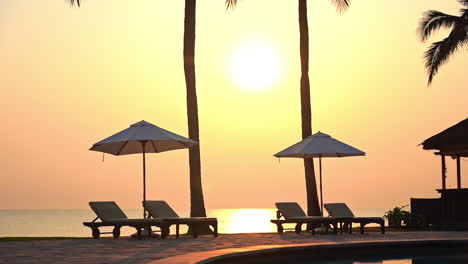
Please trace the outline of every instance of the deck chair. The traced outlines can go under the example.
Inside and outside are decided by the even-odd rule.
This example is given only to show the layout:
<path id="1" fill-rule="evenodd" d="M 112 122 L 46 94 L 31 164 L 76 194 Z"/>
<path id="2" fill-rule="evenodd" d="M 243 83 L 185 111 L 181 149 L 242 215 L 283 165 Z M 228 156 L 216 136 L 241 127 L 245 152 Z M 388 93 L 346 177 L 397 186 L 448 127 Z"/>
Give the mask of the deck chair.
<path id="1" fill-rule="evenodd" d="M 324 225 L 327 233 L 329 225 L 333 226 L 335 234 L 337 231 L 337 222 L 334 218 L 330 217 L 314 216 L 307 216 L 303 210 L 298 203 L 294 202 L 279 202 L 275 204 L 277 208 L 277 219 L 271 220 L 272 224 L 276 224 L 278 233 L 283 233 L 284 229 L 283 224 L 296 224 L 295 229 L 294 227 L 295 232 L 299 234 L 301 232 L 303 224 L 312 224 L 317 226 Z M 315 234 L 315 230 L 312 228 L 312 234 Z"/>
<path id="2" fill-rule="evenodd" d="M 162 219 L 162 221 L 170 227 L 172 225 L 176 225 L 176 238 L 180 237 L 179 236 L 179 225 L 187 225 L 190 229 L 194 238 L 198 237 L 198 226 L 203 225 L 208 225 L 212 227 L 214 236 L 217 237 L 218 235 L 218 223 L 217 218 L 197 217 L 181 217 L 164 201 L 148 200 L 143 202 L 143 206 L 147 211 L 151 217 Z"/>
<path id="3" fill-rule="evenodd" d="M 120 238 L 120 229 L 124 226 L 134 227 L 137 231 L 136 236 L 140 240 L 142 237 L 142 229 L 147 227 L 150 231 L 152 226 L 160 227 L 161 231 L 161 238 L 166 238 L 169 234 L 169 227 L 160 219 L 129 219 L 116 203 L 113 201 L 93 201 L 88 203 L 97 216 L 92 222 L 83 222 L 83 225 L 91 228 L 93 238 L 98 239 L 101 234 L 108 234 L 112 233 L 114 238 Z M 98 228 L 110 226 L 114 227 L 113 232 L 101 232 Z M 96 220 L 100 219 L 100 221 Z"/>
<path id="4" fill-rule="evenodd" d="M 349 207 L 344 203 L 327 203 L 329 204 L 324 204 L 324 206 L 329 215 L 336 219 L 340 225 L 340 231 L 343 232 L 343 228 L 349 229 L 349 233 L 352 234 L 352 223 L 360 223 L 360 233 L 363 234 L 365 225 L 371 223 L 375 223 L 381 225 L 381 233 L 384 234 L 385 232 L 385 223 L 383 217 L 355 217 L 353 213 Z"/>

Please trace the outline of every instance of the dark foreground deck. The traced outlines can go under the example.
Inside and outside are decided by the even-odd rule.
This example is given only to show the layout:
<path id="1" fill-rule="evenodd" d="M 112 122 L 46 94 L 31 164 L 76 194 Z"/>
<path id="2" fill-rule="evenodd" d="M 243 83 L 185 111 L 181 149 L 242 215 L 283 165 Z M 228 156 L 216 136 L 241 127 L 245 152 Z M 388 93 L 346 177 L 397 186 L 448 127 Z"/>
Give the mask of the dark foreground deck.
<path id="1" fill-rule="evenodd" d="M 185 236 L 178 239 L 172 236 L 165 239 L 153 239 L 135 240 L 125 237 L 119 239 L 107 238 L 96 240 L 92 239 L 74 240 L 48 241 L 0 242 L 0 263 L 148 263 L 158 260 L 162 263 L 168 264 L 177 263 L 190 263 L 190 255 L 181 256 L 190 253 L 203 252 L 224 249 L 230 253 L 232 247 L 238 249 L 245 247 L 270 248 L 274 245 L 335 243 L 359 241 L 380 241 L 426 239 L 463 239 L 468 237 L 468 232 L 389 232 L 383 235 L 378 232 L 366 232 L 363 236 L 358 233 L 350 234 L 327 235 L 319 234 L 313 236 L 309 233 L 261 234 L 220 235 L 216 238 L 212 236 L 202 236 L 197 239 Z M 169 262 L 173 256 L 180 256 L 178 262 Z"/>

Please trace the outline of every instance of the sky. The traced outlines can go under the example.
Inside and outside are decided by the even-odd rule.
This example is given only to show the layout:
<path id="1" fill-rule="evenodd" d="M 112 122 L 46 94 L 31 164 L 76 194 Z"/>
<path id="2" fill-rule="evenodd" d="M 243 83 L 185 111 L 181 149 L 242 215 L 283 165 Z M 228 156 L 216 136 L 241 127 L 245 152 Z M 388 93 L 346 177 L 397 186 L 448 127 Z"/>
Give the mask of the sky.
<path id="1" fill-rule="evenodd" d="M 114 200 L 123 208 L 140 208 L 142 194 L 141 155 L 110 156 L 88 150 L 93 144 L 143 119 L 184 136 L 188 135 L 182 53 L 184 1 L 140 0 L 84 0 L 81 8 L 71 7 L 64 1 L 1 0 L 0 5 L 0 80 L 2 93 L 1 130 L 3 148 L 0 154 L 0 209 L 83 209 L 93 200 Z M 437 197 L 436 189 L 441 187 L 440 158 L 418 145 L 427 138 L 467 118 L 468 53 L 462 49 L 442 68 L 429 88 L 422 54 L 430 43 L 445 37 L 448 31 L 442 31 L 424 44 L 417 38 L 416 29 L 423 12 L 430 9 L 456 14 L 461 7 L 456 0 L 397 0 L 393 1 L 354 0 L 348 12 L 338 15 L 330 1 L 309 1 L 310 53 L 310 73 L 314 132 L 321 131 L 366 152 L 368 156 L 323 160 L 324 202 L 345 202 L 352 208 L 389 208 L 408 204 L 411 197 Z M 276 159 L 272 155 L 301 140 L 299 83 L 300 71 L 297 1 L 273 0 L 243 0 L 234 11 L 225 11 L 224 1 L 198 1 L 197 18 L 196 60 L 203 186 L 207 209 L 230 208 L 273 208 L 276 201 L 296 201 L 305 207 L 305 187 L 302 161 L 298 159 Z M 188 150 L 147 155 L 147 198 L 166 200 L 178 210 L 189 210 Z M 448 159 L 448 187 L 456 187 L 455 160 Z M 468 187 L 468 160 L 462 160 L 462 184 Z M 248 75 L 252 66 L 262 69 L 263 83 Z M 255 65 L 256 54 L 265 60 Z"/>

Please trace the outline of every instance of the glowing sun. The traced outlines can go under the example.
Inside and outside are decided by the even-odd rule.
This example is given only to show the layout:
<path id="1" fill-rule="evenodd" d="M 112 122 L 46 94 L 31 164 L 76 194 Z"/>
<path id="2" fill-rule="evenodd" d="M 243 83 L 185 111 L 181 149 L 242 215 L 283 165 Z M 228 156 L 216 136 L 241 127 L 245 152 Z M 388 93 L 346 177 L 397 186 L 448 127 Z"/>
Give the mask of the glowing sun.
<path id="1" fill-rule="evenodd" d="M 248 42 L 239 47 L 234 53 L 230 67 L 232 78 L 240 85 L 252 91 L 258 91 L 263 90 L 269 87 L 277 81 L 282 70 L 281 67 L 281 62 L 277 51 L 268 43 L 256 41 L 254 42 Z"/>

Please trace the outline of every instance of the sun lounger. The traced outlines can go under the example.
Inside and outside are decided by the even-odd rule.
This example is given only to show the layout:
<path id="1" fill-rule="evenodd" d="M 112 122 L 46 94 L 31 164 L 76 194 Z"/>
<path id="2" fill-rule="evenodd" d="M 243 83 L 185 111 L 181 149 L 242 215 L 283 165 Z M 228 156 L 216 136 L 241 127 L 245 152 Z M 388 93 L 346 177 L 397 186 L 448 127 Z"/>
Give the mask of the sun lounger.
<path id="1" fill-rule="evenodd" d="M 161 238 L 166 238 L 169 234 L 169 227 L 160 219 L 129 219 L 116 203 L 113 201 L 101 201 L 99 202 L 90 202 L 89 204 L 92 210 L 96 213 L 97 217 L 91 222 L 84 222 L 83 225 L 91 228 L 93 238 L 98 239 L 101 234 L 107 234 L 112 233 L 114 238 L 120 238 L 120 228 L 124 226 L 134 227 L 137 231 L 136 236 L 140 240 L 142 237 L 142 229 L 145 228 L 151 230 L 152 225 L 161 228 Z M 99 227 L 105 227 L 107 226 L 114 227 L 113 232 L 100 232 Z M 97 222 L 98 219 L 102 220 Z"/>
<path id="2" fill-rule="evenodd" d="M 190 229 L 194 238 L 198 237 L 198 226 L 203 225 L 208 225 L 212 227 L 214 236 L 217 237 L 218 235 L 218 223 L 217 218 L 197 217 L 181 217 L 164 201 L 154 201 L 144 201 L 143 206 L 152 217 L 162 219 L 162 221 L 170 227 L 172 225 L 176 225 L 176 238 L 180 237 L 179 236 L 179 226 L 182 224 L 187 225 Z"/>
<path id="3" fill-rule="evenodd" d="M 381 233 L 384 234 L 385 232 L 385 223 L 383 217 L 355 217 L 350 208 L 344 203 L 330 203 L 326 204 L 323 204 L 328 213 L 340 223 L 340 231 L 343 232 L 343 227 L 348 228 L 350 233 L 352 233 L 352 223 L 360 223 L 360 233 L 363 234 L 365 225 L 371 223 L 375 223 L 381 225 Z"/>
<path id="4" fill-rule="evenodd" d="M 328 233 L 328 226 L 331 225 L 334 227 L 334 232 L 337 233 L 337 223 L 335 219 L 331 217 L 311 216 L 307 216 L 300 206 L 295 202 L 279 202 L 275 204 L 277 208 L 277 220 L 271 220 L 272 224 L 276 224 L 278 233 L 283 233 L 284 229 L 283 224 L 296 224 L 295 229 L 294 229 L 296 233 L 300 233 L 302 229 L 302 224 L 311 224 L 319 226 L 324 225 Z M 312 228 L 312 234 L 315 234 L 315 230 Z"/>

